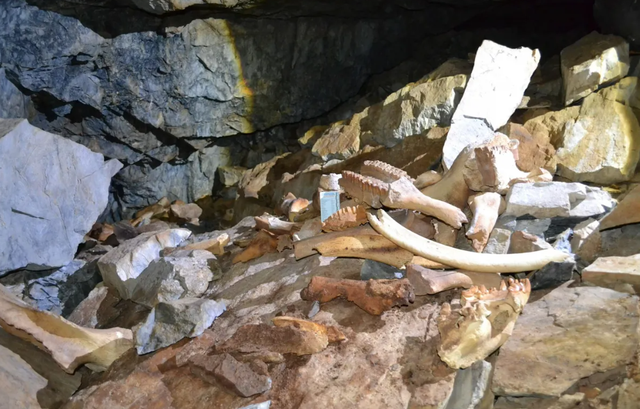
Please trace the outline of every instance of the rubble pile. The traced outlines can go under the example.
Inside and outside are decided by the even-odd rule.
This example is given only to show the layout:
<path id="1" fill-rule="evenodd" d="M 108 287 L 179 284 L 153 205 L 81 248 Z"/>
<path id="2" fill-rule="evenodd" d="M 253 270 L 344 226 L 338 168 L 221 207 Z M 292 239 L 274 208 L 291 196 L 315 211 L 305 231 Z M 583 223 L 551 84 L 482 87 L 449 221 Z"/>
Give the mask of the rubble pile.
<path id="1" fill-rule="evenodd" d="M 562 50 L 555 71 L 540 63 L 540 51 L 527 48 L 513 49 L 485 40 L 470 63 L 453 60 L 344 121 L 311 129 L 300 141 L 307 149 L 275 158 L 252 169 L 218 168 L 221 180 L 239 190 L 233 213 L 237 222 L 222 230 L 210 231 L 198 221 L 204 211 L 198 204 L 164 199 L 136 213 L 132 219 L 112 224 L 96 223 L 86 234 L 73 262 L 47 264 L 46 271 L 15 270 L 0 279 L 0 325 L 10 336 L 0 338 L 0 381 L 0 389 L 8 402 L 23 402 L 30 407 L 95 408 L 375 408 L 510 409 L 563 408 L 640 409 L 640 303 L 640 247 L 638 165 L 640 157 L 640 90 L 636 77 L 627 76 L 630 68 L 629 46 L 623 38 L 593 33 Z M 42 362 L 49 360 L 69 374 L 80 373 L 83 379 L 44 401 L 39 392 L 58 375 L 46 365 L 31 368 L 27 350 L 15 337 L 44 351 Z M 80 297 L 71 295 L 70 282 L 89 282 Z M 556 75 L 545 88 L 540 80 L 550 72 Z M 10 266 L 25 268 L 26 258 Z M 29 388 L 14 388 L 14 383 L 27 383 Z M 542 109 L 535 101 L 551 101 Z"/>

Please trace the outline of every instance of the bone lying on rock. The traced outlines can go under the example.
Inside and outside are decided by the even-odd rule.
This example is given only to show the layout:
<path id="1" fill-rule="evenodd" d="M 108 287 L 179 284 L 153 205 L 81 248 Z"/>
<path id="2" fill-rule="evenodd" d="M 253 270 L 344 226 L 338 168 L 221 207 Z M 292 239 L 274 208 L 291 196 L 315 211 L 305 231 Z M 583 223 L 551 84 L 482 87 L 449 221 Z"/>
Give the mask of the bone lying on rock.
<path id="1" fill-rule="evenodd" d="M 265 230 L 261 230 L 254 238 L 251 242 L 248 247 L 234 257 L 232 262 L 235 263 L 246 262 L 260 257 L 265 254 L 272 253 L 277 251 L 278 243 L 277 237 Z"/>
<path id="2" fill-rule="evenodd" d="M 493 141 L 474 148 L 474 153 L 465 164 L 464 177 L 468 187 L 473 191 L 494 192 L 505 194 L 513 184 L 523 182 L 548 182 L 552 180 L 552 175 L 546 170 L 539 168 L 527 173 L 520 171 L 517 167 L 514 154 L 517 150 L 518 140 L 509 140 L 506 135 L 497 132 Z"/>
<path id="3" fill-rule="evenodd" d="M 498 193 L 488 192 L 469 197 L 469 204 L 470 208 L 473 213 L 473 218 L 465 235 L 472 240 L 472 247 L 478 252 L 482 252 L 484 249 L 501 211 L 504 211 L 505 204 L 503 199 Z"/>
<path id="4" fill-rule="evenodd" d="M 428 269 L 411 263 L 407 268 L 406 276 L 413 286 L 415 291 L 415 295 L 430 295 L 456 288 L 471 288 L 473 283 L 470 277 L 464 274 L 454 271 L 441 271 Z"/>
<path id="5" fill-rule="evenodd" d="M 414 186 L 419 189 L 423 189 L 429 186 L 433 185 L 438 182 L 442 179 L 442 175 L 438 172 L 431 170 L 433 171 L 428 171 L 419 175 L 414 182 Z"/>
<path id="6" fill-rule="evenodd" d="M 301 330 L 326 335 L 329 343 L 346 340 L 344 333 L 334 326 L 326 326 L 315 322 L 287 316 L 278 316 L 271 319 L 275 326 L 282 327 L 291 326 Z"/>
<path id="7" fill-rule="evenodd" d="M 266 230 L 272 233 L 277 234 L 290 234 L 298 230 L 302 227 L 302 223 L 296 223 L 292 222 L 284 221 L 276 217 L 268 215 L 264 215 L 262 216 L 258 216 L 254 218 L 256 225 L 256 229 L 261 230 Z"/>
<path id="8" fill-rule="evenodd" d="M 441 180 L 434 184 L 420 190 L 423 194 L 437 200 L 440 200 L 462 209 L 467 205 L 467 201 L 470 193 L 469 189 L 464 178 L 465 163 L 473 153 L 473 148 L 469 146 L 460 153 L 449 170 L 445 172 Z"/>
<path id="9" fill-rule="evenodd" d="M 359 226 L 368 223 L 365 207 L 358 205 L 356 206 L 351 206 L 340 209 L 335 213 L 327 218 L 322 225 L 322 230 L 327 232 L 336 231 L 340 231 Z"/>
<path id="10" fill-rule="evenodd" d="M 415 210 L 437 218 L 456 228 L 460 228 L 462 224 L 467 222 L 467 218 L 460 209 L 444 201 L 436 200 L 424 195 L 406 178 L 400 178 L 390 183 L 384 182 L 378 179 L 361 175 L 348 171 L 344 171 L 340 184 L 350 196 L 375 208 L 385 207 Z"/>
<path id="11" fill-rule="evenodd" d="M 427 259 L 436 261 L 451 266 L 472 271 L 493 273 L 498 272 L 502 273 L 532 271 L 543 267 L 552 261 L 559 262 L 566 260 L 571 255 L 557 250 L 548 250 L 517 254 L 494 254 L 474 253 L 445 246 L 420 236 L 403 227 L 390 217 L 384 210 L 379 209 L 377 217 L 369 212 L 368 216 L 371 226 L 387 238 L 399 246 Z"/>
<path id="12" fill-rule="evenodd" d="M 206 240 L 189 244 L 185 246 L 181 247 L 173 248 L 164 250 L 163 255 L 169 255 L 177 250 L 184 250 L 188 251 L 195 250 L 204 250 L 208 251 L 217 256 L 222 256 L 225 252 L 224 248 L 228 244 L 230 240 L 230 236 L 226 233 L 222 233 L 216 237 Z"/>
<path id="13" fill-rule="evenodd" d="M 529 298 L 531 286 L 527 279 L 521 281 L 509 279 L 508 283 L 503 281 L 499 289 L 488 290 L 483 286 L 475 286 L 461 293 L 461 310 L 453 311 L 450 304 L 444 303 L 438 321 L 438 327 L 442 341 L 438 349 L 439 357 L 452 368 L 467 368 L 475 362 L 487 357 L 505 343 L 511 335 L 517 319 Z"/>
<path id="14" fill-rule="evenodd" d="M 383 162 L 375 160 L 375 161 L 366 160 L 363 164 L 360 170 L 360 173 L 365 176 L 373 177 L 387 183 L 392 183 L 402 178 L 406 178 L 413 183 L 416 182 L 405 171 Z"/>
<path id="15" fill-rule="evenodd" d="M 4 286 L 0 285 L 0 325 L 5 331 L 26 341 L 49 353 L 65 372 L 73 373 L 77 367 L 83 364 L 93 364 L 97 368 L 104 369 L 108 367 L 125 352 L 133 347 L 133 335 L 129 329 L 119 328 L 106 329 L 102 330 L 82 327 L 68 321 L 61 317 L 49 312 L 35 310 L 8 292 Z"/>
<path id="16" fill-rule="evenodd" d="M 336 279 L 314 276 L 308 286 L 301 293 L 301 299 L 309 301 L 317 301 L 324 303 L 340 297 L 345 298 L 372 315 L 380 315 L 384 312 L 396 306 L 406 306 L 413 302 L 415 297 L 412 285 L 407 279 L 395 280 L 371 280 L 365 281 L 341 279 Z"/>

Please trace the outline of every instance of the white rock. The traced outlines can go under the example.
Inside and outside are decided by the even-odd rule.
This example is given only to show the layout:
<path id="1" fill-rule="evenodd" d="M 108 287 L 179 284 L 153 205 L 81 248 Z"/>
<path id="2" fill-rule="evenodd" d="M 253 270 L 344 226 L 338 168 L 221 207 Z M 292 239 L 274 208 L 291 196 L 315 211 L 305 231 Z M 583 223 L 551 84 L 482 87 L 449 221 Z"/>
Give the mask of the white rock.
<path id="1" fill-rule="evenodd" d="M 490 394 L 490 377 L 492 369 L 492 365 L 488 361 L 480 360 L 475 363 L 468 368 L 459 370 L 456 375 L 454 387 L 448 403 L 445 409 L 477 409 L 488 391 Z"/>
<path id="2" fill-rule="evenodd" d="M 176 247 L 184 240 L 190 236 L 191 232 L 185 229 L 172 229 L 160 232 L 144 233 L 133 239 L 125 242 L 100 258 L 98 262 L 98 266 L 106 285 L 116 289 L 123 299 L 130 299 L 134 293 L 138 284 L 138 277 L 149 265 L 152 261 L 158 258 L 161 250 L 167 247 Z"/>
<path id="3" fill-rule="evenodd" d="M 75 142 L 41 130 L 31 125 L 24 119 L 0 119 L 0 191 L 2 195 L 0 202 L 0 277 L 6 272 L 28 266 L 61 267 L 72 261 L 78 246 L 107 205 L 111 177 L 123 166 L 116 160 L 104 162 L 104 157 Z"/>
<path id="4" fill-rule="evenodd" d="M 36 372 L 33 368 L 18 355 L 6 348 L 0 345 L 0 387 L 0 397 L 1 395 L 0 407 L 9 409 L 10 408 L 39 409 L 41 406 L 38 401 L 38 392 L 47 386 L 47 380 Z"/>
<path id="5" fill-rule="evenodd" d="M 528 215 L 541 219 L 556 217 L 589 217 L 601 214 L 612 208 L 615 204 L 609 193 L 601 189 L 591 187 L 578 183 L 549 182 L 531 184 L 525 183 L 515 184 L 508 193 L 506 199 L 507 204 L 504 216 L 513 216 L 517 217 Z"/>
<path id="6" fill-rule="evenodd" d="M 152 262 L 140 275 L 137 280 L 138 284 L 131 299 L 136 302 L 153 308 L 158 302 L 168 302 L 182 298 L 199 297 L 204 294 L 214 277 L 213 267 L 220 276 L 220 268 L 215 257 L 211 253 L 204 251 L 197 251 L 197 255 L 202 252 L 205 256 L 197 257 L 163 257 Z"/>
<path id="7" fill-rule="evenodd" d="M 629 45 L 623 38 L 611 35 L 604 35 L 593 32 L 561 51 L 561 67 L 563 80 L 565 105 L 568 105 L 575 101 L 588 95 L 601 85 L 625 77 L 629 70 Z"/>
<path id="8" fill-rule="evenodd" d="M 447 170 L 461 151 L 469 144 L 478 144 L 487 142 L 493 138 L 496 130 L 507 122 L 520 103 L 533 73 L 537 67 L 540 59 L 540 51 L 527 48 L 513 49 L 485 40 L 477 52 L 472 73 L 462 98 L 452 118 L 452 124 L 443 149 L 443 164 Z"/>

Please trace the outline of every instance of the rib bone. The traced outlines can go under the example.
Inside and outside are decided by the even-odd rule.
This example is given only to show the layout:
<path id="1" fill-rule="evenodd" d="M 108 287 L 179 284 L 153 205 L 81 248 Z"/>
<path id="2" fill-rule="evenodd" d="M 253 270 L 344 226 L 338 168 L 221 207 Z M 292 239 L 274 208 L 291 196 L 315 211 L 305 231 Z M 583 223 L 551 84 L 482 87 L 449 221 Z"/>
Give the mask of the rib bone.
<path id="1" fill-rule="evenodd" d="M 392 208 L 401 208 L 419 211 L 425 214 L 433 216 L 456 228 L 460 228 L 462 224 L 467 222 L 467 218 L 460 209 L 448 203 L 425 196 L 407 178 L 400 178 L 393 182 L 387 183 L 375 178 L 364 176 L 348 171 L 344 171 L 340 184 L 350 196 L 375 208 L 379 208 L 384 206 Z"/>
<path id="2" fill-rule="evenodd" d="M 557 250 L 547 250 L 516 254 L 492 254 L 476 253 L 457 249 L 440 244 L 420 236 L 403 227 L 390 217 L 384 210 L 380 209 L 377 216 L 370 213 L 368 215 L 371 226 L 377 231 L 393 242 L 419 256 L 458 268 L 479 272 L 493 273 L 497 272 L 504 273 L 530 271 L 540 269 L 550 262 L 558 262 L 565 261 L 570 255 Z"/>

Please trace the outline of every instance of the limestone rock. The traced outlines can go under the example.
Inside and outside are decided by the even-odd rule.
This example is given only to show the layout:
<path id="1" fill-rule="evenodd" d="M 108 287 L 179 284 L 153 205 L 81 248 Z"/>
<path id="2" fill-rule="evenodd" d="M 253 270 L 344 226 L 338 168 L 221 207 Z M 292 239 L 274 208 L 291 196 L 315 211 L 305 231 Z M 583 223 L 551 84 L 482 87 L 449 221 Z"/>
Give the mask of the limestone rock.
<path id="1" fill-rule="evenodd" d="M 136 346 L 138 354 L 145 354 L 173 344 L 186 337 L 196 337 L 202 334 L 204 330 L 210 327 L 215 319 L 225 311 L 225 304 L 211 300 L 192 298 L 183 298 L 178 300 L 158 303 L 151 312 L 144 323 L 134 328 Z"/>
<path id="2" fill-rule="evenodd" d="M 618 409 L 633 409 L 637 406 L 640 401 L 640 383 L 632 379 L 626 379 L 622 385 L 620 389 L 618 400 Z"/>
<path id="3" fill-rule="evenodd" d="M 523 231 L 516 231 L 511 234 L 510 239 L 509 253 L 522 253 L 534 251 L 538 251 L 552 248 L 552 246 L 544 240 L 537 236 Z"/>
<path id="4" fill-rule="evenodd" d="M 501 349 L 495 364 L 493 391 L 496 395 L 519 396 L 535 395 L 543 397 L 559 396 L 580 379 L 596 373 L 603 372 L 631 363 L 638 349 L 638 297 L 598 287 L 584 287 L 570 288 L 562 287 L 554 290 L 539 300 L 526 306 L 509 340 Z"/>
<path id="5" fill-rule="evenodd" d="M 539 141 L 546 141 L 552 144 L 554 147 L 558 145 L 564 133 L 565 127 L 579 116 L 580 106 L 571 106 L 559 111 L 552 111 L 539 115 L 527 120 L 524 124 L 525 129 L 530 133 L 534 140 Z"/>
<path id="6" fill-rule="evenodd" d="M 338 122 L 333 124 L 325 131 L 322 134 L 312 147 L 312 153 L 325 161 L 333 159 L 346 159 L 354 155 L 360 148 L 360 121 L 367 113 L 367 109 L 362 113 L 356 114 L 346 122 Z"/>
<path id="7" fill-rule="evenodd" d="M 194 224 L 198 224 L 198 219 L 202 213 L 202 209 L 195 203 L 191 203 L 187 204 L 182 202 L 180 203 L 175 203 L 170 206 L 170 213 L 173 218 L 182 223 L 186 222 Z"/>
<path id="8" fill-rule="evenodd" d="M 451 128 L 443 149 L 443 162 L 445 169 L 449 169 L 460 152 L 469 144 L 479 144 L 487 142 L 493 139 L 494 133 L 498 128 L 506 124 L 512 114 L 519 105 L 532 75 L 540 60 L 540 51 L 527 48 L 513 49 L 485 40 L 476 53 L 473 70 L 461 101 L 452 118 Z"/>
<path id="9" fill-rule="evenodd" d="M 636 186 L 623 197 L 611 213 L 608 214 L 600 221 L 599 230 L 604 230 L 628 224 L 636 223 L 640 222 L 640 186 Z"/>
<path id="10" fill-rule="evenodd" d="M 177 247 L 180 243 L 191 235 L 191 231 L 184 229 L 173 229 L 155 233 L 146 233 L 124 243 L 110 251 L 99 259 L 98 266 L 106 285 L 115 288 L 123 299 L 130 299 L 136 290 L 138 277 L 148 266 L 154 260 L 158 258 L 161 250 L 167 247 Z"/>
<path id="11" fill-rule="evenodd" d="M 491 233 L 488 241 L 483 253 L 492 254 L 507 254 L 509 248 L 510 242 L 510 237 L 512 233 L 510 230 L 501 228 L 494 228 Z"/>
<path id="12" fill-rule="evenodd" d="M 19 356 L 11 351 L 0 345 L 0 361 L 3 363 L 0 366 L 0 391 L 2 395 L 2 406 L 8 408 L 41 409 L 38 399 L 38 392 L 47 386 L 47 379 L 41 376 L 35 371 Z"/>
<path id="13" fill-rule="evenodd" d="M 525 126 L 510 122 L 499 130 L 507 135 L 509 139 L 514 139 L 519 141 L 518 148 L 518 156 L 516 163 L 519 169 L 526 172 L 534 171 L 534 169 L 541 168 L 548 170 L 551 174 L 555 173 L 556 169 L 555 148 L 551 144 L 548 134 L 537 132 L 535 136 L 530 133 Z"/>
<path id="14" fill-rule="evenodd" d="M 582 270 L 582 277 L 584 281 L 603 287 L 615 289 L 620 285 L 627 284 L 631 284 L 636 292 L 640 294 L 640 254 L 626 257 L 603 257 L 596 259 L 594 263 Z"/>
<path id="15" fill-rule="evenodd" d="M 180 257 L 168 256 L 152 261 L 149 265 L 137 278 L 137 284 L 131 299 L 139 303 L 152 308 L 160 302 L 168 302 L 184 298 L 197 298 L 202 296 L 215 276 L 221 276 L 221 271 L 217 259 L 210 252 L 195 250 L 205 254 L 198 257 Z"/>
<path id="16" fill-rule="evenodd" d="M 247 397 L 265 392 L 271 388 L 272 380 L 266 375 L 254 372 L 249 364 L 237 361 L 235 358 L 228 354 L 222 356 L 211 356 L 201 355 L 191 358 L 190 362 L 192 372 L 204 379 L 212 383 L 219 382 L 240 396 Z"/>
<path id="17" fill-rule="evenodd" d="M 99 314 L 107 308 L 116 304 L 120 299 L 115 295 L 113 290 L 103 285 L 99 285 L 91 291 L 87 297 L 75 308 L 68 318 L 68 320 L 78 325 L 90 328 L 99 328 L 101 321 Z"/>
<path id="18" fill-rule="evenodd" d="M 38 309 L 44 311 L 49 311 L 59 315 L 68 316 L 78 304 L 82 302 L 96 285 L 102 280 L 96 262 L 87 263 L 81 260 L 74 260 L 62 268 L 52 271 L 37 272 L 24 270 L 10 275 L 0 280 L 0 282 L 6 286 L 19 282 L 21 288 L 18 292 L 23 300 Z"/>
<path id="19" fill-rule="evenodd" d="M 601 85 L 611 82 L 626 76 L 629 69 L 629 45 L 623 38 L 611 35 L 604 35 L 593 32 L 562 50 L 561 55 L 561 65 L 564 87 L 564 100 L 566 105 L 586 96 L 597 89 Z"/>
<path id="20" fill-rule="evenodd" d="M 30 265 L 50 268 L 63 266 L 72 261 L 78 246 L 107 205 L 111 177 L 122 167 L 117 160 L 105 162 L 103 156 L 62 137 L 40 130 L 22 119 L 0 120 L 0 191 L 12 193 L 5 196 L 0 205 L 0 274 Z"/>
<path id="21" fill-rule="evenodd" d="M 229 187 L 236 186 L 239 182 L 242 176 L 247 169 L 243 167 L 235 166 L 222 166 L 218 167 L 218 171 L 220 180 L 225 187 Z"/>
<path id="22" fill-rule="evenodd" d="M 479 360 L 468 368 L 459 370 L 456 375 L 454 387 L 448 403 L 445 409 L 477 409 L 485 396 L 485 394 L 490 394 L 490 389 L 492 365 L 484 360 Z"/>
<path id="23" fill-rule="evenodd" d="M 524 183 L 514 184 L 506 197 L 506 209 L 503 215 L 518 217 L 528 215 L 541 219 L 557 217 L 589 217 L 602 214 L 614 207 L 615 203 L 608 192 L 598 188 L 591 187 L 578 183 L 550 182 L 528 184 Z"/>
<path id="24" fill-rule="evenodd" d="M 557 145 L 558 174 L 573 181 L 586 181 L 605 185 L 629 180 L 634 172 L 640 156 L 640 147 L 637 141 L 640 137 L 640 126 L 632 108 L 626 105 L 623 101 L 619 102 L 605 89 L 586 98 L 580 108 L 578 117 L 574 121 L 570 121 L 566 124 L 564 132 Z"/>

